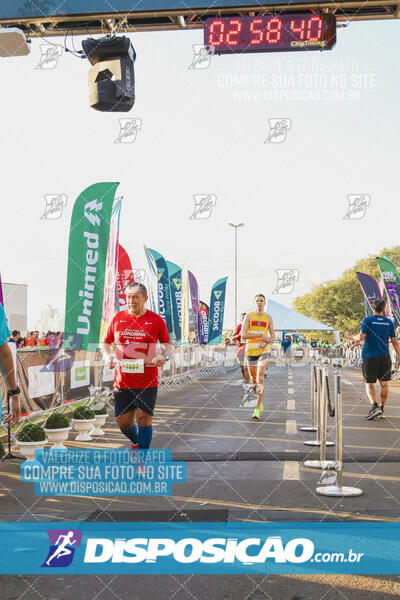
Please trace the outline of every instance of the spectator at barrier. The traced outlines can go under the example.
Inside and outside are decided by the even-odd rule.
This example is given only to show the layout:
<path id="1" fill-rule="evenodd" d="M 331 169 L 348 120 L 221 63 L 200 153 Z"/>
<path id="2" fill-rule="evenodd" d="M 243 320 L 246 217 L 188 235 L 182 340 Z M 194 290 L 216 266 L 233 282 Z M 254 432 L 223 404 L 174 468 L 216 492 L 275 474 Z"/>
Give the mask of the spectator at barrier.
<path id="1" fill-rule="evenodd" d="M 285 361 L 285 366 L 287 367 L 291 366 L 292 362 L 292 349 L 295 345 L 295 343 L 292 343 L 292 339 L 290 335 L 291 334 L 285 334 L 285 336 L 282 340 L 281 344 L 283 351 L 283 357 Z"/>
<path id="2" fill-rule="evenodd" d="M 20 391 L 16 383 L 16 377 L 11 349 L 7 341 L 11 334 L 8 328 L 3 306 L 0 303 L 0 371 L 5 379 L 8 390 L 8 395 L 10 399 L 10 412 L 2 422 L 10 426 L 18 423 L 21 413 L 20 408 L 19 395 Z M 0 398 L 0 406 L 1 404 L 1 396 Z"/>
<path id="3" fill-rule="evenodd" d="M 16 330 L 13 330 L 11 336 L 9 340 L 9 342 L 15 343 L 15 344 L 18 348 L 18 341 L 21 337 L 21 335 L 20 331 Z"/>
<path id="4" fill-rule="evenodd" d="M 33 337 L 33 332 L 27 332 L 25 339 L 25 345 L 28 347 L 32 347 L 36 346 L 36 341 L 34 335 Z"/>

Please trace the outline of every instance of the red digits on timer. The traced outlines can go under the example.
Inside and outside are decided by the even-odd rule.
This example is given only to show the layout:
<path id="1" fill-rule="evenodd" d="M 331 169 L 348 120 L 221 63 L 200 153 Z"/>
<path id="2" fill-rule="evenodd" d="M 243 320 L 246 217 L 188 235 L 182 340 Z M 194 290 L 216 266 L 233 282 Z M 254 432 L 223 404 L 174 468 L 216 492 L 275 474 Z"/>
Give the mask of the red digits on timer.
<path id="1" fill-rule="evenodd" d="M 232 19 L 229 23 L 230 28 L 232 25 L 236 27 L 236 29 L 230 30 L 226 37 L 226 41 L 229 46 L 234 46 L 238 44 L 239 40 L 239 35 L 242 28 L 242 24 L 240 20 L 236 19 Z M 232 36 L 236 36 L 236 38 L 234 37 Z"/>
<path id="2" fill-rule="evenodd" d="M 290 23 L 290 29 L 292 33 L 299 34 L 296 38 L 300 41 L 306 40 L 309 41 L 317 41 L 321 40 L 322 36 L 322 28 L 323 22 L 321 18 L 317 16 L 313 16 L 308 20 L 307 25 L 307 31 L 306 28 L 306 23 L 305 19 L 300 19 L 300 26 L 295 26 L 296 21 L 292 20 Z M 312 34 L 312 29 L 315 33 L 314 37 Z M 312 27 L 314 23 L 316 26 Z"/>
<path id="3" fill-rule="evenodd" d="M 253 34 L 257 34 L 257 37 L 252 37 L 250 43 L 250 45 L 256 45 L 262 43 L 263 39 L 263 29 L 262 31 L 263 20 L 261 19 L 253 19 L 250 25 L 250 32 Z M 261 26 L 258 29 L 257 26 Z"/>
<path id="4" fill-rule="evenodd" d="M 220 45 L 224 42 L 224 36 L 225 24 L 221 21 L 214 21 L 211 25 L 210 29 L 209 38 L 209 44 L 216 47 Z"/>

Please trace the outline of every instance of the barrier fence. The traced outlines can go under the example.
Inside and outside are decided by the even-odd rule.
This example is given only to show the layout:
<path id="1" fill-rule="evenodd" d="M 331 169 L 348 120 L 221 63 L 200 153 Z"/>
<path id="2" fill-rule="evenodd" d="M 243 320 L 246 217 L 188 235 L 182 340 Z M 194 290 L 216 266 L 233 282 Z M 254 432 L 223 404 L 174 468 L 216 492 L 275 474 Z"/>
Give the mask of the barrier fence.
<path id="1" fill-rule="evenodd" d="M 323 470 L 323 476 L 320 481 L 323 485 L 316 488 L 316 492 L 321 495 L 340 497 L 353 497 L 362 495 L 363 491 L 358 488 L 343 486 L 343 450 L 342 427 L 342 403 L 341 370 L 343 363 L 342 359 L 336 358 L 332 360 L 334 371 L 334 395 L 333 402 L 331 402 L 329 384 L 329 358 L 321 356 L 312 360 L 311 367 L 311 377 L 312 383 L 311 392 L 312 414 L 316 413 L 316 440 L 304 441 L 304 445 L 320 446 L 320 460 L 304 460 L 304 466 Z M 335 443 L 327 439 L 327 423 L 328 413 L 332 418 L 336 416 Z M 326 453 L 326 448 L 335 444 L 335 460 L 327 460 Z M 334 481 L 323 481 L 326 473 L 334 475 Z M 303 430 L 309 431 L 311 429 L 305 428 Z"/>
<path id="2" fill-rule="evenodd" d="M 17 351 L 17 379 L 21 391 L 20 398 L 22 418 L 17 429 L 13 431 L 12 439 L 26 422 L 45 416 L 56 410 L 63 412 L 72 412 L 74 404 L 78 402 L 89 402 L 92 389 L 102 385 L 109 395 L 113 384 L 114 370 L 106 367 L 99 353 L 87 353 L 83 351 L 66 351 L 54 349 L 36 348 L 27 350 L 21 349 Z M 236 351 L 234 347 L 188 345 L 174 346 L 174 355 L 159 371 L 159 386 L 167 392 L 212 375 L 225 373 L 225 369 L 236 365 Z M 7 391 L 4 379 L 0 378 L 2 405 L 2 418 L 8 412 L 6 403 Z M 7 431 L 6 427 L 0 424 L 0 435 Z"/>

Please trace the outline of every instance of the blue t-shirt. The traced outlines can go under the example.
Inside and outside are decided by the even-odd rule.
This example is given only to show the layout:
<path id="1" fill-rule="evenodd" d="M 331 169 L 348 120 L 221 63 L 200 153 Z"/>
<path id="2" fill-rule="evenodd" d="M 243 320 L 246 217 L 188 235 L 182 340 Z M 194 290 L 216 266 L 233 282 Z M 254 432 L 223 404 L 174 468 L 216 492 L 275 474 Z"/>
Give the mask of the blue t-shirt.
<path id="1" fill-rule="evenodd" d="M 380 315 L 375 315 L 364 318 L 361 327 L 361 332 L 366 334 L 366 335 L 362 349 L 362 358 L 367 359 L 376 356 L 384 355 L 389 353 L 389 339 L 397 337 L 396 336 L 393 322 L 388 318 Z"/>
<path id="2" fill-rule="evenodd" d="M 284 338 L 281 343 L 281 344 L 285 351 L 286 350 L 290 347 L 292 343 L 290 339 L 288 338 Z"/>
<path id="3" fill-rule="evenodd" d="M 0 346 L 4 345 L 7 341 L 8 337 L 11 335 L 8 327 L 6 318 L 3 306 L 0 303 Z M 0 390 L 0 416 L 1 414 L 1 388 Z M 1 421 L 1 416 L 0 419 Z"/>

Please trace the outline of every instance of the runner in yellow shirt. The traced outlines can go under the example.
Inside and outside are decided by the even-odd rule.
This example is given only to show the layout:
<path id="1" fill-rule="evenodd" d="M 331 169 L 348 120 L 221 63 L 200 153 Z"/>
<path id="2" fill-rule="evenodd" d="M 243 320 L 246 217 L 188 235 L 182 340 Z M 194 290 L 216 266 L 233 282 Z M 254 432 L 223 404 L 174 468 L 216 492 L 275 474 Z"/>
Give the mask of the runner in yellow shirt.
<path id="1" fill-rule="evenodd" d="M 247 314 L 244 320 L 241 335 L 243 340 L 246 340 L 246 357 L 245 362 L 257 399 L 257 404 L 252 417 L 255 421 L 260 419 L 260 414 L 263 410 L 264 380 L 265 372 L 268 367 L 268 361 L 270 354 L 270 348 L 269 344 L 275 340 L 275 332 L 272 318 L 265 311 L 266 300 L 264 294 L 258 294 L 254 297 L 256 309 Z"/>

